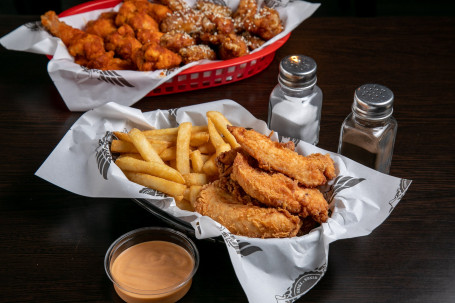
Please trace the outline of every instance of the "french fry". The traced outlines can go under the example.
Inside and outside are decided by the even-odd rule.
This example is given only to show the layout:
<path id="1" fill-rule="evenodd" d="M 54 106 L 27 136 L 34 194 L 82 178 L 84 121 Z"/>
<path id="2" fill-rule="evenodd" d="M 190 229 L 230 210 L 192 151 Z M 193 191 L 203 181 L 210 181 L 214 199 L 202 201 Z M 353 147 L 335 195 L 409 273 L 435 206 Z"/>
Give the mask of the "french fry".
<path id="1" fill-rule="evenodd" d="M 121 154 L 118 158 L 118 159 L 128 157 L 133 158 L 139 160 L 144 160 L 140 154 L 138 153 L 125 153 Z"/>
<path id="2" fill-rule="evenodd" d="M 216 152 L 216 150 L 212 143 L 210 141 L 202 145 L 197 148 L 202 154 L 212 154 Z"/>
<path id="3" fill-rule="evenodd" d="M 215 149 L 220 145 L 226 143 L 218 132 L 213 122 L 209 117 L 208 120 L 208 130 L 210 137 L 210 141 L 215 148 Z"/>
<path id="4" fill-rule="evenodd" d="M 226 143 L 219 145 L 216 149 L 216 156 L 218 156 L 222 153 L 226 151 L 229 151 L 231 149 L 231 145 L 227 143 Z"/>
<path id="5" fill-rule="evenodd" d="M 203 161 L 204 164 L 212 155 L 210 154 L 202 154 L 201 152 L 201 157 Z"/>
<path id="6" fill-rule="evenodd" d="M 137 183 L 146 187 L 160 191 L 171 196 L 176 197 L 183 196 L 186 186 L 182 184 L 146 174 L 125 171 L 124 173 L 127 178 L 131 181 Z"/>
<path id="7" fill-rule="evenodd" d="M 160 140 L 159 140 L 147 138 L 147 139 L 151 144 L 157 153 L 160 153 L 174 143 L 170 141 Z M 129 135 L 129 134 L 121 132 L 114 132 L 114 134 L 119 140 L 127 142 L 132 143 L 131 139 Z"/>
<path id="8" fill-rule="evenodd" d="M 144 135 L 149 136 L 170 135 L 174 135 L 176 136 L 178 132 L 178 127 L 176 128 L 156 129 L 151 130 L 147 130 L 143 131 Z M 192 126 L 191 131 L 191 133 L 202 132 L 206 132 L 207 130 L 207 126 L 205 125 L 201 126 Z"/>
<path id="9" fill-rule="evenodd" d="M 201 146 L 209 141 L 209 133 L 207 132 L 196 132 L 191 134 L 190 145 L 190 146 L 195 147 Z"/>
<path id="10" fill-rule="evenodd" d="M 231 134 L 227 128 L 227 125 L 232 125 L 220 112 L 216 111 L 207 111 L 206 115 L 213 123 L 218 131 L 219 132 L 223 135 L 226 141 L 230 144 L 232 148 L 235 148 L 240 146 L 233 135 Z"/>
<path id="11" fill-rule="evenodd" d="M 176 146 L 173 146 L 166 149 L 162 152 L 159 155 L 163 161 L 168 161 L 177 159 L 176 158 Z"/>
<path id="12" fill-rule="evenodd" d="M 207 175 L 203 173 L 191 173 L 183 175 L 184 180 L 185 178 L 185 183 L 187 186 L 198 185 L 204 185 L 208 183 Z"/>
<path id="13" fill-rule="evenodd" d="M 133 128 L 129 133 L 130 138 L 132 142 L 141 155 L 146 161 L 153 162 L 157 162 L 163 164 L 164 164 L 163 159 L 162 161 L 158 154 L 154 149 L 143 133 L 139 130 L 135 128 Z"/>
<path id="14" fill-rule="evenodd" d="M 115 164 L 123 171 L 142 173 L 148 174 L 168 180 L 183 184 L 186 182 L 183 176 L 176 170 L 166 165 L 155 162 L 150 162 L 139 160 L 129 157 L 121 157 L 116 160 Z"/>
<path id="15" fill-rule="evenodd" d="M 210 177 L 215 175 L 218 173 L 218 169 L 215 162 L 216 156 L 216 154 L 214 154 L 205 162 L 203 167 L 203 171 L 206 175 Z"/>
<path id="16" fill-rule="evenodd" d="M 192 168 L 195 173 L 199 173 L 202 172 L 202 168 L 204 164 L 204 160 L 200 151 L 199 150 L 195 150 L 190 153 L 190 157 Z"/>
<path id="17" fill-rule="evenodd" d="M 132 143 L 120 140 L 112 140 L 111 145 L 111 151 L 114 153 L 139 153 L 135 146 Z"/>
<path id="18" fill-rule="evenodd" d="M 190 162 L 189 157 L 190 149 L 189 145 L 191 136 L 191 126 L 192 126 L 190 122 L 185 122 L 180 124 L 177 137 L 176 148 L 177 146 L 176 155 L 176 165 L 177 169 L 182 175 L 190 173 Z"/>
<path id="19" fill-rule="evenodd" d="M 176 200 L 176 203 L 177 207 L 181 209 L 181 210 L 194 211 L 194 208 L 190 202 L 186 199 Z"/>
<path id="20" fill-rule="evenodd" d="M 192 185 L 194 186 L 190 186 L 189 191 L 189 199 L 188 199 L 193 207 L 194 207 L 197 197 L 202 188 L 202 186 L 196 185 Z"/>

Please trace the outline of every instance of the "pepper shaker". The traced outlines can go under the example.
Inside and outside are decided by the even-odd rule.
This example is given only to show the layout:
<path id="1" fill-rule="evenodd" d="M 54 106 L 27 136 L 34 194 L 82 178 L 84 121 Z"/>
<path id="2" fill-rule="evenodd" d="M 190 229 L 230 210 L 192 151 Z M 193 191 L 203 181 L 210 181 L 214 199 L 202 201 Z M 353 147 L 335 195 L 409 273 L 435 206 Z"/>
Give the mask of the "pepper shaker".
<path id="1" fill-rule="evenodd" d="M 315 145 L 318 143 L 322 102 L 322 90 L 316 85 L 317 79 L 316 75 L 317 67 L 316 63 L 312 58 L 301 55 L 291 55 L 282 59 L 280 63 L 279 70 L 278 83 L 271 93 L 269 101 L 268 118 L 268 127 L 277 132 L 281 136 L 296 138 Z"/>
<path id="2" fill-rule="evenodd" d="M 386 87 L 378 84 L 365 84 L 356 89 L 352 106 L 352 112 L 347 116 L 342 125 L 339 140 L 338 153 L 369 167 L 387 174 L 389 173 L 398 123 L 392 115 L 393 109 L 394 96 L 392 91 Z"/>

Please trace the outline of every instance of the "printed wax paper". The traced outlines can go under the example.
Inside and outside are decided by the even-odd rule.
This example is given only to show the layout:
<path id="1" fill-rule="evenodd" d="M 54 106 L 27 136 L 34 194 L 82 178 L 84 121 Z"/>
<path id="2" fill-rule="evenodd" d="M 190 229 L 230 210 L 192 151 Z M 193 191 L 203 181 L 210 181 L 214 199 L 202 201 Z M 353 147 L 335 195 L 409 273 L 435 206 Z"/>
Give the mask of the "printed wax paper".
<path id="1" fill-rule="evenodd" d="M 337 177 L 320 188 L 330 206 L 331 215 L 327 221 L 304 236 L 279 239 L 264 239 L 243 237 L 232 234 L 224 227 L 210 218 L 194 212 L 180 210 L 173 199 L 161 193 L 130 182 L 113 162 L 109 147 L 114 131 L 128 131 L 135 127 L 141 129 L 177 127 L 180 123 L 188 121 L 196 125 L 206 125 L 206 112 L 212 110 L 221 111 L 232 124 L 249 128 L 268 135 L 270 131 L 265 122 L 257 119 L 239 104 L 231 100 L 221 100 L 208 103 L 174 109 L 145 112 L 111 102 L 84 114 L 71 128 L 36 173 L 36 175 L 60 187 L 80 195 L 94 197 L 139 198 L 146 199 L 170 215 L 190 223 L 194 228 L 196 237 L 201 239 L 221 236 L 224 240 L 237 276 L 250 302 L 293 302 L 312 288 L 323 276 L 327 269 L 329 244 L 337 240 L 368 235 L 387 218 L 410 186 L 411 181 L 380 173 L 335 153 L 324 150 L 302 141 L 293 140 L 296 144 L 296 150 L 299 154 L 306 155 L 313 153 L 329 153 L 335 163 Z M 291 140 L 274 133 L 271 140 L 285 142 Z"/>
<path id="2" fill-rule="evenodd" d="M 209 63 L 214 61 L 205 60 L 188 64 L 180 68 L 147 72 L 121 70 L 117 71 L 104 71 L 86 68 L 75 63 L 73 58 L 69 53 L 61 40 L 49 34 L 43 27 L 39 20 L 22 26 L 0 39 L 0 43 L 7 49 L 49 55 L 53 56 L 48 65 L 48 71 L 51 78 L 62 97 L 69 110 L 74 111 L 85 111 L 109 102 L 114 102 L 129 106 L 141 99 L 151 91 L 189 67 L 199 64 Z M 283 32 L 266 42 L 259 50 L 285 36 L 316 11 L 320 4 L 301 1 L 275 0 L 269 0 L 265 2 L 278 11 L 285 27 Z M 96 19 L 102 12 L 111 11 L 118 11 L 120 4 L 114 8 L 98 10 L 61 18 L 61 20 L 76 28 L 82 29 L 88 21 Z M 239 0 L 221 0 L 234 11 L 238 6 Z M 185 0 L 192 7 L 197 0 Z M 259 6 L 265 1 L 258 0 Z"/>

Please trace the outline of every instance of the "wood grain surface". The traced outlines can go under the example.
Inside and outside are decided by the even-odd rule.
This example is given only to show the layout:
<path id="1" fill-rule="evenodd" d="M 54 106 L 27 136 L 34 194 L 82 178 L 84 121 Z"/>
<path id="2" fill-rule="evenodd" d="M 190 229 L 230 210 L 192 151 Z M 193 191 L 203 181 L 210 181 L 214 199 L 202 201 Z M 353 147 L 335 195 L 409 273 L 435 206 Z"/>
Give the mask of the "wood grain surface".
<path id="1" fill-rule="evenodd" d="M 350 110 L 354 89 L 362 84 L 374 82 L 388 86 L 395 94 L 394 115 L 399 125 L 390 175 L 413 180 L 411 187 L 387 220 L 368 236 L 334 242 L 330 247 L 328 270 L 322 280 L 298 302 L 455 302 L 455 256 L 455 135 L 455 18 L 380 17 L 376 18 L 311 18 L 298 27 L 267 69 L 256 76 L 228 85 L 185 93 L 143 99 L 132 106 L 145 111 L 171 108 L 223 99 L 234 99 L 259 119 L 266 119 L 269 94 L 277 82 L 278 61 L 286 55 L 300 53 L 313 57 L 318 64 L 318 83 L 324 94 L 319 147 L 336 152 L 341 123 Z M 35 176 L 35 172 L 71 126 L 83 114 L 69 112 L 47 73 L 45 56 L 6 50 L 0 47 L 0 140 L 1 144 L 0 177 L 0 293 L 2 302 L 120 302 L 104 271 L 103 262 L 106 250 L 117 237 L 133 229 L 146 226 L 165 226 L 167 225 L 128 199 L 86 198 L 63 190 Z M 180 302 L 247 302 L 246 296 L 236 277 L 224 246 L 207 241 L 195 240 L 202 258 L 191 290 Z M 0 16 L 0 37 L 26 22 L 38 20 L 38 16 Z"/>

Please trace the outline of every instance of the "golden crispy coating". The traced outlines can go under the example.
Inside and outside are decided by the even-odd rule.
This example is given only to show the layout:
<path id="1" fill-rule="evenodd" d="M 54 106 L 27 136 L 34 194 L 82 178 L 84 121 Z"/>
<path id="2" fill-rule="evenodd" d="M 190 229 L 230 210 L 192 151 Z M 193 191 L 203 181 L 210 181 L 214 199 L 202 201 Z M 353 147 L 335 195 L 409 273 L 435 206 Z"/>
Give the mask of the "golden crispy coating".
<path id="1" fill-rule="evenodd" d="M 178 53 L 181 49 L 196 44 L 195 39 L 188 34 L 184 32 L 171 31 L 163 35 L 160 40 L 160 45 L 166 48 Z"/>
<path id="2" fill-rule="evenodd" d="M 245 205 L 238 201 L 230 194 L 217 186 L 217 181 L 204 186 L 197 199 L 195 205 L 195 210 L 201 214 L 210 217 L 224 226 L 232 233 L 243 236 L 261 238 L 277 238 L 292 237 L 296 236 L 302 226 L 302 222 L 298 216 L 294 216 L 290 214 L 286 210 L 273 208 L 266 208 L 250 205 Z"/>
<path id="3" fill-rule="evenodd" d="M 167 49 L 162 47 L 157 43 L 151 43 L 145 45 L 133 55 L 133 60 L 137 66 L 140 71 L 150 71 L 160 69 L 166 69 L 173 68 L 179 66 L 183 59 L 177 54 Z"/>
<path id="4" fill-rule="evenodd" d="M 247 130 L 241 127 L 228 126 L 229 131 L 233 134 L 237 141 L 245 151 L 259 162 L 259 167 L 266 170 L 279 172 L 296 180 L 301 184 L 307 187 L 313 188 L 322 185 L 326 183 L 328 179 L 333 179 L 336 175 L 334 163 L 329 155 L 314 154 L 306 157 L 298 154 L 282 146 L 280 143 L 272 141 L 268 137 L 253 130 Z"/>
<path id="5" fill-rule="evenodd" d="M 209 46 L 200 44 L 202 45 L 193 45 L 180 49 L 179 53 L 180 55 L 183 59 L 184 64 L 205 59 L 214 60 L 216 59 L 216 54 Z"/>
<path id="6" fill-rule="evenodd" d="M 280 173 L 271 173 L 259 170 L 251 166 L 248 162 L 247 157 L 241 153 L 237 153 L 232 168 L 231 178 L 238 183 L 249 196 L 268 206 L 282 208 L 288 210 L 290 213 L 297 214 L 304 218 L 310 216 L 319 223 L 326 222 L 328 217 L 328 204 L 319 190 L 299 187 L 298 182 Z"/>

